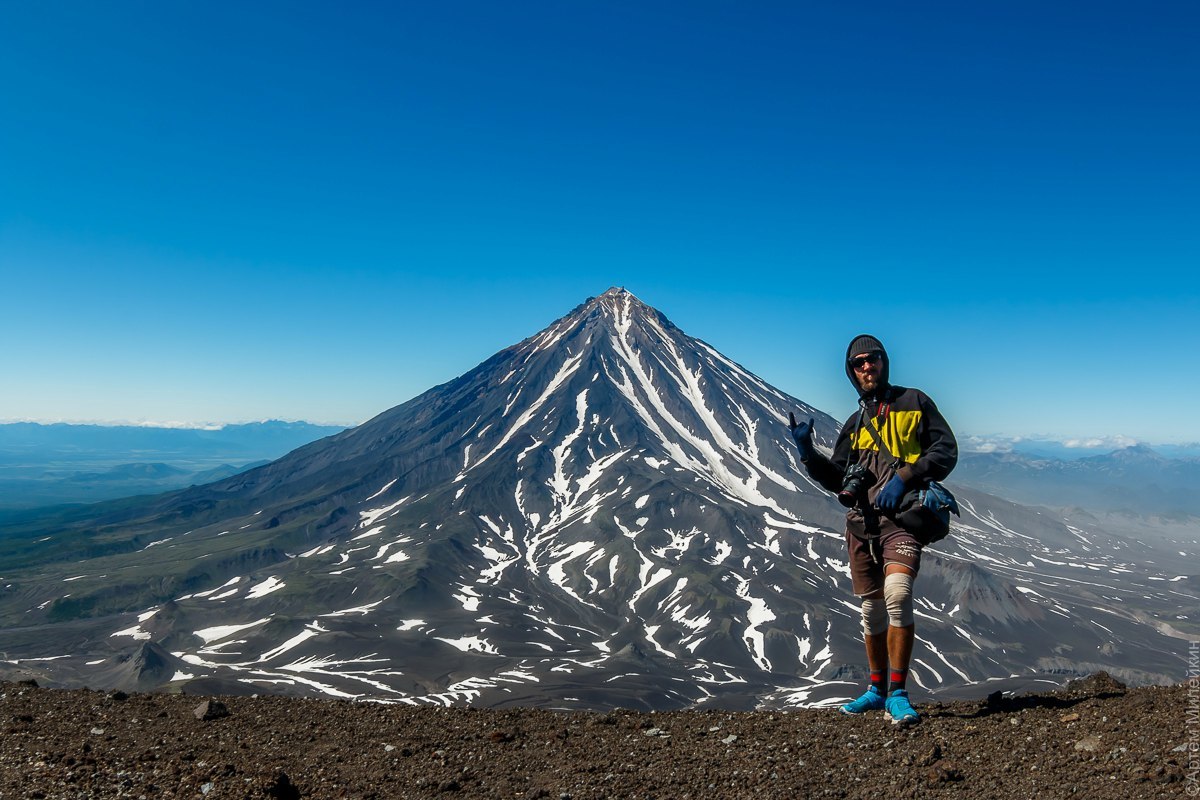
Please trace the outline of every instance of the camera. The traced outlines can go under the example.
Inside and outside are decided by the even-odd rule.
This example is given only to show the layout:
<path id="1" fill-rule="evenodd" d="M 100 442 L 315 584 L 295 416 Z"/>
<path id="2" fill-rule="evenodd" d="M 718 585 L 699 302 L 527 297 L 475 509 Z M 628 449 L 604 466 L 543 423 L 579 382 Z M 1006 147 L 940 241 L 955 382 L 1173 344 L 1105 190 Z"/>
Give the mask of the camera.
<path id="1" fill-rule="evenodd" d="M 865 499 L 867 490 L 873 480 L 870 470 L 863 464 L 852 464 L 847 467 L 843 481 L 842 489 L 838 492 L 837 497 L 840 504 L 848 508 L 854 507 L 860 499 Z"/>

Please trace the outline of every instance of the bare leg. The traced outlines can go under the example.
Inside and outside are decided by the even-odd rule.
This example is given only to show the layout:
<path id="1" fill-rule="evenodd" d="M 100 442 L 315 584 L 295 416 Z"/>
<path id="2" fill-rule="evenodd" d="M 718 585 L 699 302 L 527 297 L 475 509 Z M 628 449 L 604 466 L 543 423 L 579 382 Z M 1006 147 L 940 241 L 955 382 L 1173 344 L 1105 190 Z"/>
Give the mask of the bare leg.
<path id="1" fill-rule="evenodd" d="M 864 634 L 868 665 L 872 673 L 886 673 L 889 666 L 888 661 L 889 657 L 891 628 L 889 627 L 888 632 L 879 634 Z M 884 593 L 880 592 L 865 596 L 872 599 L 882 599 Z"/>
<path id="2" fill-rule="evenodd" d="M 886 658 L 891 668 L 903 671 L 907 671 L 910 662 L 915 636 L 915 624 L 903 627 L 890 626 L 886 635 Z M 872 638 L 885 639 L 884 635 Z"/>
<path id="3" fill-rule="evenodd" d="M 910 662 L 915 636 L 915 624 L 903 627 L 889 626 L 886 636 L 886 658 L 888 667 L 898 670 L 907 671 Z M 901 572 L 911 575 L 915 575 L 911 569 L 899 564 L 888 564 L 885 570 L 885 574 Z M 868 645 L 868 658 L 870 658 L 870 645 Z M 881 636 L 872 638 L 885 638 Z"/>

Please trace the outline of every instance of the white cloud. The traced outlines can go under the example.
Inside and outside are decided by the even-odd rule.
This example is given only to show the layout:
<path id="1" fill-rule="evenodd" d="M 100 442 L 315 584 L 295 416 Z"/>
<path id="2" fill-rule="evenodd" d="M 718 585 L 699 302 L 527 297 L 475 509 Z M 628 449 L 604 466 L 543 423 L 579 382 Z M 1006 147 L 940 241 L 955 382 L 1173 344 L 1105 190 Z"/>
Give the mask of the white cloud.
<path id="1" fill-rule="evenodd" d="M 1074 449 L 1100 449 L 1109 450 L 1122 449 L 1137 445 L 1138 440 L 1122 435 L 1097 437 L 1083 439 L 1075 438 L 1060 441 L 1064 447 Z"/>
<path id="2" fill-rule="evenodd" d="M 960 449 L 967 452 L 988 453 L 1004 453 L 1013 451 L 1013 442 L 1017 440 L 996 436 L 977 436 L 971 435 L 960 440 Z"/>
<path id="3" fill-rule="evenodd" d="M 1121 434 L 1105 436 L 1064 436 L 1049 434 L 1027 435 L 996 435 L 970 435 L 959 438 L 960 449 L 964 452 L 979 453 L 1058 453 L 1065 456 L 1064 451 L 1074 451 L 1077 455 L 1085 455 L 1093 451 L 1100 453 L 1131 447 L 1140 443 L 1137 439 Z"/>

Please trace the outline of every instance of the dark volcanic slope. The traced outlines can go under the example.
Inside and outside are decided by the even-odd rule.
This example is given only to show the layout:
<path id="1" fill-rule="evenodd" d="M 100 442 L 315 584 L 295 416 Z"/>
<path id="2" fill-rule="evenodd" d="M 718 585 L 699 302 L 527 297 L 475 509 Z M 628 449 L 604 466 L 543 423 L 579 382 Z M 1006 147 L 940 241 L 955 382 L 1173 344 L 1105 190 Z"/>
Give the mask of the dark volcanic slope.
<path id="1" fill-rule="evenodd" d="M 737 798 L 1082 797 L 1099 800 L 1195 796 L 1197 773 L 1188 771 L 1186 709 L 1185 685 L 1128 690 L 1100 675 L 1060 693 L 930 705 L 920 726 L 898 731 L 879 716 L 852 719 L 828 710 L 807 709 L 794 712 L 572 712 L 419 708 L 276 697 L 224 699 L 230 716 L 204 721 L 192 713 L 206 698 L 180 695 L 120 695 L 0 684 L 0 798 L 150 797 L 173 798 L 415 798 L 438 797 L 523 798 Z"/>

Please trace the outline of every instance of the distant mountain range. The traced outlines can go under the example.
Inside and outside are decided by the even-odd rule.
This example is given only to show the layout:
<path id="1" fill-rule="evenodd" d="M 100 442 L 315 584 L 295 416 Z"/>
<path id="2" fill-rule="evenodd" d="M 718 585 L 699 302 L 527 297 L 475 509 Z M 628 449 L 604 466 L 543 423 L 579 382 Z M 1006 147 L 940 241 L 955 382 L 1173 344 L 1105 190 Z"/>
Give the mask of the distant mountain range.
<path id="1" fill-rule="evenodd" d="M 1149 447 L 1160 456 L 1170 459 L 1200 459 L 1200 443 L 1153 443 L 1141 442 L 1122 436 L 1097 437 L 1092 439 L 1042 439 L 1027 437 L 984 436 L 969 434 L 960 434 L 960 447 L 963 451 L 986 453 L 1015 453 L 1039 459 L 1071 461 L 1091 456 L 1102 455 L 1134 446 Z"/>
<path id="2" fill-rule="evenodd" d="M 818 446 L 830 447 L 839 421 L 775 389 L 622 289 L 612 289 L 465 374 L 347 431 L 312 442 L 264 466 L 212 483 L 168 494 L 29 515 L 0 529 L 0 675 L 31 674 L 49 685 L 124 686 L 216 693 L 270 692 L 370 698 L 389 702 L 571 707 L 777 707 L 835 703 L 860 690 L 864 674 L 858 603 L 850 592 L 840 505 L 806 478 L 785 428 L 789 411 L 816 417 Z M 1146 537 L 1117 536 L 1100 519 L 1029 508 L 956 484 L 963 512 L 951 538 L 926 553 L 919 586 L 919 632 L 912 677 L 915 692 L 983 694 L 1107 669 L 1130 683 L 1164 682 L 1182 675 L 1185 637 L 1199 634 L 1200 571 L 1179 553 L 1196 552 L 1195 530 L 1165 527 Z"/>
<path id="3" fill-rule="evenodd" d="M 1200 458 L 1166 458 L 1145 445 L 1136 445 L 1108 453 L 1069 460 L 1042 458 L 1016 453 L 964 453 L 954 474 L 956 480 L 1023 503 L 1063 508 L 1074 507 L 1103 511 L 1123 511 L 1137 514 L 1175 516 L 1200 516 Z"/>
<path id="4" fill-rule="evenodd" d="M 26 423 L 0 424 L 0 519 L 5 509 L 24 509 L 55 504 L 92 502 L 141 494 L 151 494 L 211 482 L 279 457 L 304 444 L 345 429 L 302 422 L 267 421 L 205 429 Z"/>

